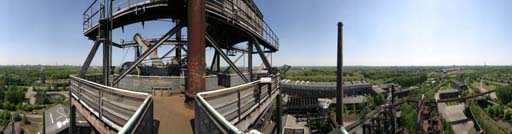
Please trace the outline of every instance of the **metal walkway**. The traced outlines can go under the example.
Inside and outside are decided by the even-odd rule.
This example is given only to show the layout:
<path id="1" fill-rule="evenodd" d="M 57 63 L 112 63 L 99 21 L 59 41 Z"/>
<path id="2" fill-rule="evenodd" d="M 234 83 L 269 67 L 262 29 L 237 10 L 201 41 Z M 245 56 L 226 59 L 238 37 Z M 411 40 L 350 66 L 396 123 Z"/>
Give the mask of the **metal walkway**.
<path id="1" fill-rule="evenodd" d="M 233 87 L 206 92 L 199 93 L 196 98 L 195 129 L 195 133 L 254 133 L 260 133 L 259 131 L 251 128 L 255 123 L 263 121 L 261 119 L 271 108 L 272 104 L 279 92 L 278 80 L 274 80 L 270 89 L 268 85 L 262 84 L 259 80 L 256 81 Z"/>
<path id="2" fill-rule="evenodd" d="M 70 113 L 75 114 L 74 110 L 78 110 L 88 121 L 94 128 L 101 133 L 143 133 L 152 132 L 152 127 L 147 127 L 148 123 L 151 125 L 153 121 L 152 111 L 153 109 L 152 99 L 150 94 L 105 86 L 97 83 L 74 76 L 70 76 L 71 97 L 72 96 L 71 102 L 73 106 Z"/>

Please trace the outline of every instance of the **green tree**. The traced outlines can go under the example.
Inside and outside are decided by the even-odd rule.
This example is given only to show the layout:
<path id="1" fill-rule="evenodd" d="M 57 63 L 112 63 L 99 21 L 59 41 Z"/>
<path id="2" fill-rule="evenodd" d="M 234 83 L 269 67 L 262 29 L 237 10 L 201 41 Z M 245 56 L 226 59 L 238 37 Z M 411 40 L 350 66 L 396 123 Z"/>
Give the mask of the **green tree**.
<path id="1" fill-rule="evenodd" d="M 402 124 L 399 124 L 405 128 L 407 128 L 410 132 L 414 132 L 415 130 L 415 122 L 417 114 L 416 108 L 411 105 L 407 104 L 406 104 L 402 106 L 402 115 L 400 119 L 401 120 L 400 123 Z"/>
<path id="2" fill-rule="evenodd" d="M 379 94 L 375 96 L 374 102 L 376 106 L 378 106 L 384 104 L 384 100 L 385 98 L 383 94 Z"/>
<path id="3" fill-rule="evenodd" d="M 496 91 L 496 95 L 502 104 L 504 104 L 509 103 L 512 99 L 512 86 L 500 86 L 498 87 L 497 87 Z"/>
<path id="4" fill-rule="evenodd" d="M 27 125 L 30 124 L 30 121 L 27 119 L 26 114 L 23 114 L 22 118 L 22 122 Z"/>
<path id="5" fill-rule="evenodd" d="M 0 114 L 0 119 L 1 123 L 5 125 L 9 121 L 10 117 L 10 115 L 9 111 L 5 110 L 3 110 Z"/>
<path id="6" fill-rule="evenodd" d="M 13 116 L 14 121 L 21 121 L 22 120 L 21 116 L 17 113 L 15 113 L 11 116 Z"/>

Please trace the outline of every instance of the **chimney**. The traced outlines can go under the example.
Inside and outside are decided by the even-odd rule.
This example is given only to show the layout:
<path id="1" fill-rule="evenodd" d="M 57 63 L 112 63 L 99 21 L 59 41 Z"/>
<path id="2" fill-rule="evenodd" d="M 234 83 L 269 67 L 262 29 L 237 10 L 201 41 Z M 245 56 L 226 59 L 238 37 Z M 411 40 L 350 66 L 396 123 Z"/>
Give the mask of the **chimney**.
<path id="1" fill-rule="evenodd" d="M 342 87 L 343 82 L 343 78 L 342 74 L 343 68 L 342 69 L 343 64 L 342 43 L 342 30 L 343 24 L 342 22 L 338 22 L 338 34 L 337 39 L 338 37 L 337 44 L 337 72 L 336 91 L 336 120 L 339 124 L 341 127 L 343 124 L 343 85 Z"/>

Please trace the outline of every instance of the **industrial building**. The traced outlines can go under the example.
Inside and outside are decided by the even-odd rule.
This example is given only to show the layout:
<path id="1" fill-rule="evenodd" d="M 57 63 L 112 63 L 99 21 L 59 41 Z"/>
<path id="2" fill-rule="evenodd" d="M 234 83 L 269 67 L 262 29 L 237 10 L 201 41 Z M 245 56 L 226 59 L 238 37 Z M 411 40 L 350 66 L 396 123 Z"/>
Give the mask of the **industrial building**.
<path id="1" fill-rule="evenodd" d="M 460 91 L 468 89 L 468 86 L 465 84 L 459 81 L 455 80 L 451 80 L 450 83 L 451 87 L 458 90 L 462 90 Z"/>
<path id="2" fill-rule="evenodd" d="M 316 98 L 334 98 L 336 94 L 336 82 L 312 82 L 308 81 L 290 80 L 281 80 L 281 88 L 284 93 L 291 96 L 311 97 Z M 343 92 L 344 96 L 372 95 L 376 94 L 381 93 L 378 89 L 373 89 L 371 84 L 366 81 L 362 80 L 363 81 L 349 81 L 343 82 Z"/>

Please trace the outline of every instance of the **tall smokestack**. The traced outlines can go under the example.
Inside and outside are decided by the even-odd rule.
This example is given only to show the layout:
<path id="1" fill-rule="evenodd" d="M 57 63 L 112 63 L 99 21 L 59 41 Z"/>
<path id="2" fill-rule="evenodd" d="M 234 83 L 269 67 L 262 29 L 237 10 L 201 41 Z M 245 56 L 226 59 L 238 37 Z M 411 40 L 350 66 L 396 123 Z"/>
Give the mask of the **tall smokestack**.
<path id="1" fill-rule="evenodd" d="M 343 61 L 342 42 L 342 30 L 343 24 L 342 22 L 338 22 L 338 27 L 337 54 L 337 70 L 336 93 L 336 120 L 339 124 L 341 127 L 343 124 L 343 100 L 342 102 L 343 96 L 343 85 L 342 87 L 343 79 L 342 73 L 343 69 L 342 67 L 343 65 Z"/>

